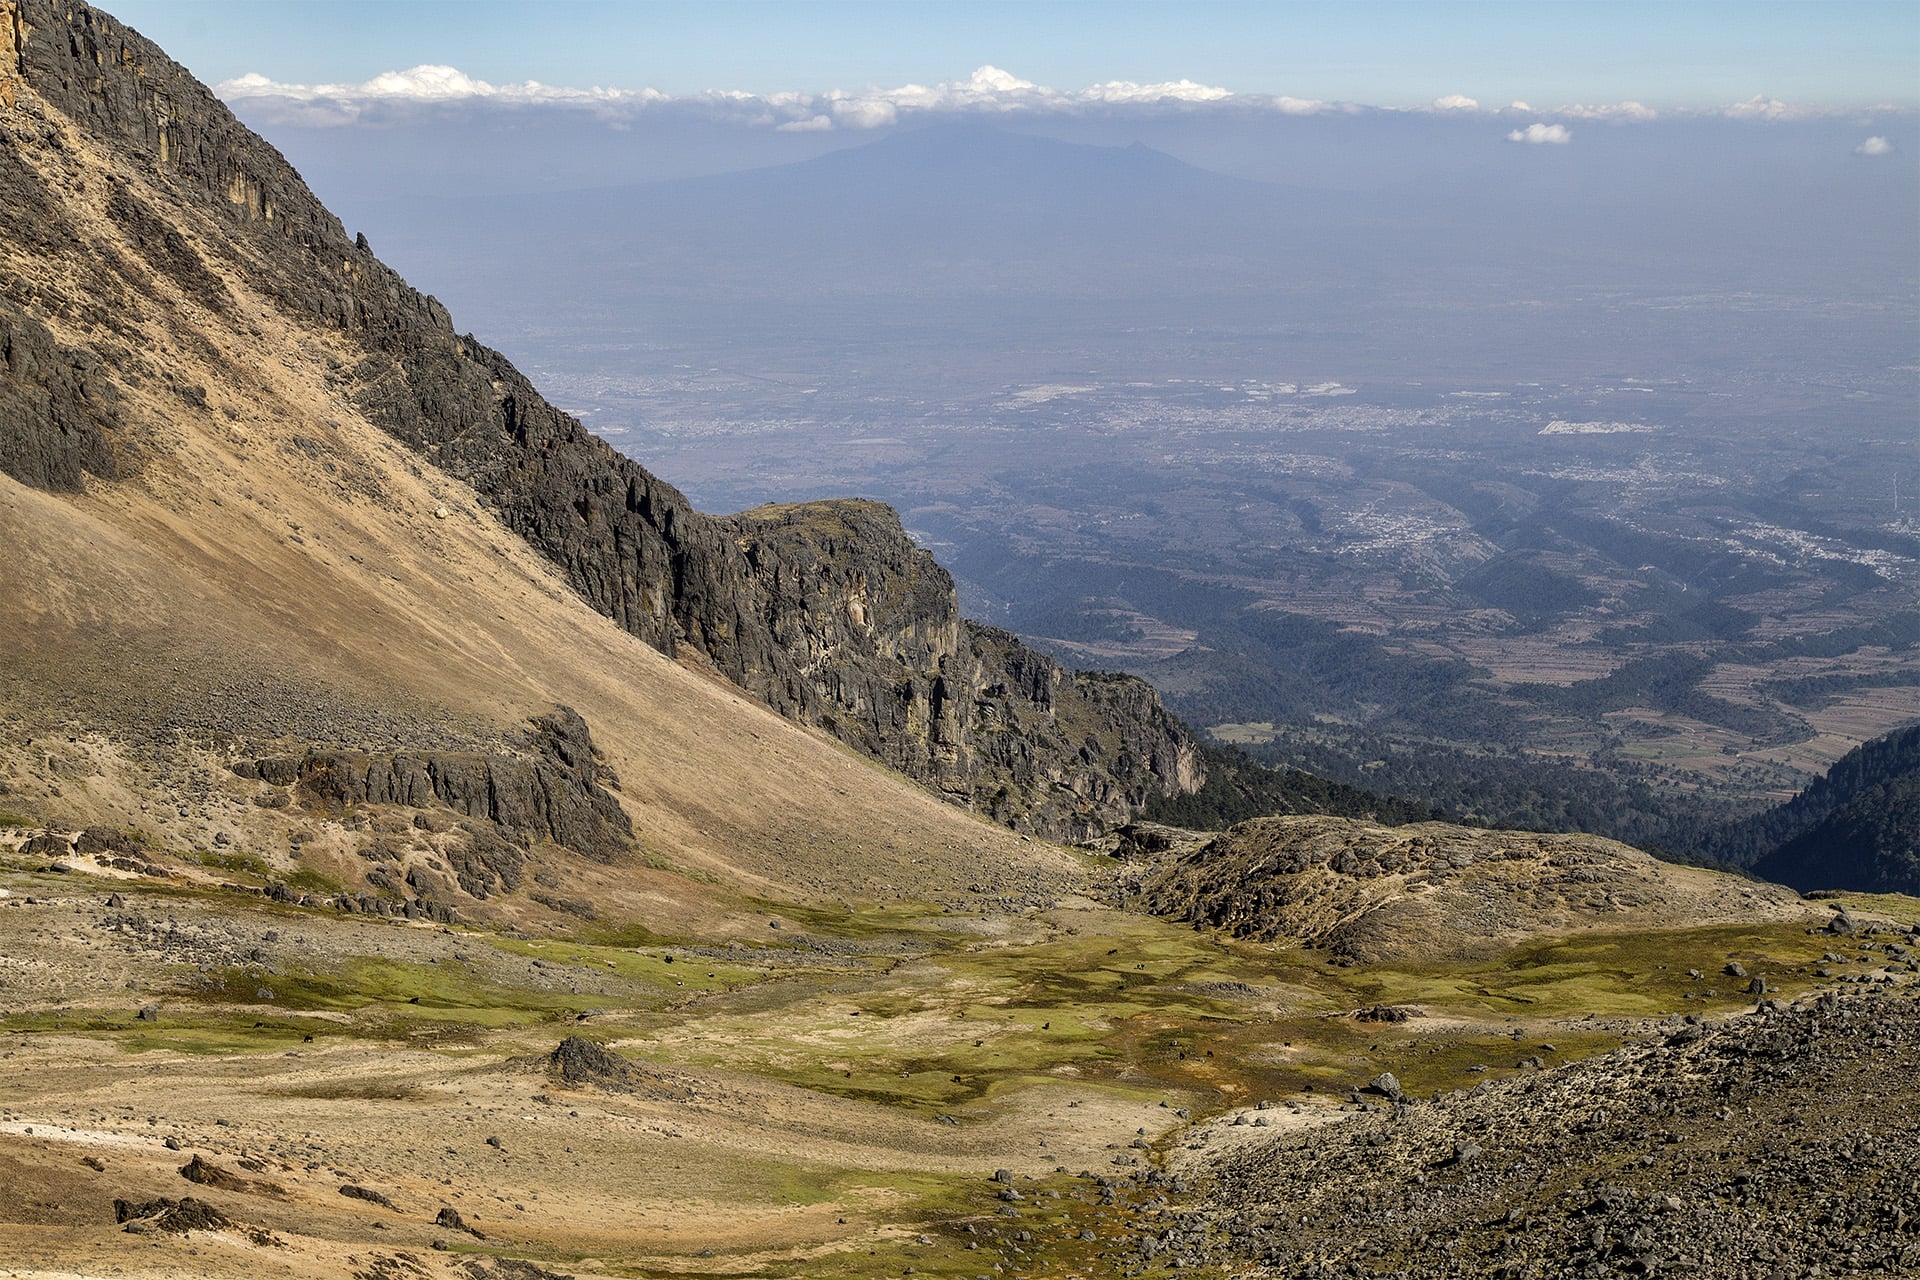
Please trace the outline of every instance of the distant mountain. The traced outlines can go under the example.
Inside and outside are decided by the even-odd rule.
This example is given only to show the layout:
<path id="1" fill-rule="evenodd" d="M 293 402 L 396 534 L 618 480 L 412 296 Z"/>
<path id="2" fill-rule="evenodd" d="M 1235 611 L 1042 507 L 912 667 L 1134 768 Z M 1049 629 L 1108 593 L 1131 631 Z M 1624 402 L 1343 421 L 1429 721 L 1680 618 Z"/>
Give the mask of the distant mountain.
<path id="1" fill-rule="evenodd" d="M 1365 236 L 1347 197 L 1323 196 L 1311 205 L 1279 186 L 1213 173 L 1143 145 L 1097 146 L 1032 136 L 984 125 L 949 125 L 906 131 L 800 162 L 706 177 L 555 193 L 469 195 L 368 205 L 384 243 L 410 271 L 448 284 L 458 301 L 510 314 L 561 287 L 617 319 L 629 319 L 664 297 L 693 296 L 705 301 L 801 301 L 810 306 L 925 298 L 988 302 L 1238 295 L 1253 285 L 1290 285 L 1360 246 Z M 462 268 L 478 257 L 489 264 L 484 274 Z"/>
<path id="2" fill-rule="evenodd" d="M 1841 889 L 1875 892 L 1920 893 L 1920 728 L 1919 724 L 1868 742 L 1837 761 L 1827 774 L 1790 801 L 1733 827 L 1717 843 L 1717 852 L 1731 860 L 1748 865 L 1760 876 L 1804 890 Z"/>
<path id="3" fill-rule="evenodd" d="M 1279 190 L 1271 185 L 1217 174 L 1136 142 L 1127 146 L 1092 145 L 1030 135 L 980 123 L 950 123 L 893 133 L 869 144 L 841 149 L 801 162 L 685 181 L 674 185 L 717 190 L 787 189 L 824 185 L 835 191 L 871 194 L 888 189 L 903 198 L 1005 198 L 1029 204 L 1067 195 L 1079 198 L 1102 193 L 1155 200 L 1204 192 L 1218 198 L 1271 196 Z"/>

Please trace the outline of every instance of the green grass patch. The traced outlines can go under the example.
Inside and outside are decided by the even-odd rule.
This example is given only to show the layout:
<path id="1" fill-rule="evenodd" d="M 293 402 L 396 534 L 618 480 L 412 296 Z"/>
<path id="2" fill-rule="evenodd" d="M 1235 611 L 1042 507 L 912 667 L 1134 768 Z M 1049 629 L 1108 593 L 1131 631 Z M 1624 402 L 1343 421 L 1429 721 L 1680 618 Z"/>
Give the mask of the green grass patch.
<path id="1" fill-rule="evenodd" d="M 11 1014 L 0 1020 L 0 1031 L 28 1034 L 61 1034 L 109 1037 L 122 1051 L 138 1054 L 156 1051 L 219 1056 L 279 1053 L 304 1042 L 310 1034 L 317 1038 L 328 1028 L 311 1020 L 215 1011 L 185 1006 L 164 1007 L 158 1021 L 140 1021 L 131 1009 L 124 1014 L 106 1014 L 96 1010 L 50 1011 Z"/>
<path id="2" fill-rule="evenodd" d="M 290 888 L 307 893 L 333 895 L 343 892 L 345 887 L 342 883 L 317 871 L 310 867 L 303 866 L 285 877 L 284 881 Z"/>
<path id="3" fill-rule="evenodd" d="M 612 999 L 597 994 L 547 991 L 486 982 L 454 965 L 412 964 L 375 957 L 359 957 L 325 971 L 265 973 L 247 968 L 222 969 L 196 976 L 192 987 L 179 994 L 195 998 L 309 1011 L 345 1012 L 356 1016 L 350 1022 L 334 1025 L 343 1031 L 380 1038 L 430 1040 L 451 1036 L 466 1042 L 481 1032 L 548 1022 L 612 1005 Z"/>
<path id="4" fill-rule="evenodd" d="M 189 852 L 177 854 L 180 859 L 200 866 L 262 881 L 270 880 L 275 874 L 270 864 L 258 856 L 237 850 L 220 851 L 197 848 Z"/>
<path id="5" fill-rule="evenodd" d="M 601 975 L 612 974 L 625 981 L 653 987 L 661 993 L 729 990 L 765 979 L 765 970 L 693 956 L 673 955 L 674 947 L 645 950 L 566 940 L 530 940 L 514 938 L 492 938 L 486 940 L 500 951 L 540 959 L 545 963 L 591 970 Z"/>

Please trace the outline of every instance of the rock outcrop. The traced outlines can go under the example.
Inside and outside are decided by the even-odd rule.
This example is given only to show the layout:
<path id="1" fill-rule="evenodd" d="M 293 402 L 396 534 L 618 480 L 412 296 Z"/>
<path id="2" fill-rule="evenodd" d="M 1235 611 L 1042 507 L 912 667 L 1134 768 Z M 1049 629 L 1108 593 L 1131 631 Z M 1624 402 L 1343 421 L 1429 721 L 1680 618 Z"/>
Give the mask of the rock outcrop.
<path id="1" fill-rule="evenodd" d="M 0 424 L 0 470 L 36 487 L 62 491 L 78 491 L 85 473 L 111 478 L 118 469 L 108 434 L 118 423 L 116 391 L 98 356 L 88 350 L 62 348 L 44 325 L 4 304 L 0 304 Z"/>
<path id="2" fill-rule="evenodd" d="M 632 842 L 631 821 L 602 783 L 618 783 L 599 761 L 585 722 L 570 708 L 561 707 L 532 721 L 525 753 L 509 755 L 443 751 L 376 753 L 315 748 L 300 756 L 242 760 L 234 768 L 239 775 L 293 788 L 293 795 L 307 808 L 334 811 L 361 804 L 448 808 L 461 815 L 494 824 L 515 840 L 550 840 L 603 863 L 612 860 Z"/>
<path id="3" fill-rule="evenodd" d="M 1800 915 L 1805 911 L 1791 890 L 1659 862 L 1644 852 L 1597 837 L 1469 829 L 1433 821 L 1392 828 L 1350 819 L 1291 816 L 1251 820 L 1231 828 L 1201 847 L 1140 871 L 1136 892 L 1139 905 L 1152 912 L 1261 941 L 1292 940 L 1326 950 L 1342 964 L 1472 956 L 1542 933 L 1650 927 Z"/>
<path id="4" fill-rule="evenodd" d="M 26 310 L 0 309 L 0 468 L 25 483 L 64 490 L 135 466 L 149 443 L 119 421 L 115 393 L 130 379 L 166 381 L 169 372 L 146 361 L 126 314 L 158 294 L 187 311 L 223 314 L 234 306 L 222 269 L 273 301 L 291 321 L 329 334 L 332 393 L 342 410 L 358 413 L 479 494 L 505 524 L 543 554 L 593 607 L 654 647 L 711 667 L 784 715 L 821 728 L 947 795 L 1024 830 L 1071 839 L 1126 820 L 1148 796 L 1194 790 L 1205 772 L 1192 737 L 1138 680 L 1068 673 L 1007 635 L 962 622 L 950 577 L 908 538 L 891 509 L 857 501 L 771 507 L 719 519 L 695 511 L 683 496 L 548 403 L 504 357 L 454 330 L 444 306 L 410 288 L 318 202 L 289 164 L 148 40 L 85 4 L 0 0 L 0 189 L 17 235 L 45 240 L 44 253 L 73 255 L 86 237 L 47 195 L 48 174 L 61 174 L 63 129 L 80 129 L 127 161 L 99 203 L 120 248 L 88 247 L 76 291 L 9 279 L 6 297 L 25 299 Z M 57 316 L 100 336 L 93 347 L 61 346 L 41 318 Z M 185 402 L 205 404 L 203 388 L 172 387 Z"/>

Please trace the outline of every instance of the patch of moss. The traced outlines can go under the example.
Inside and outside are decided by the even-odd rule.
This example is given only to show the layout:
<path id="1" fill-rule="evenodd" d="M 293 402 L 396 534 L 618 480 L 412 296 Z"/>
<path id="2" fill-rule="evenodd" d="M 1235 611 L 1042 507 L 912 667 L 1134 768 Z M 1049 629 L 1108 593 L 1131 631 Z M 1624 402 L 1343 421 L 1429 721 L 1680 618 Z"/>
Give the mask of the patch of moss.
<path id="1" fill-rule="evenodd" d="M 333 895 L 344 891 L 344 886 L 340 882 L 317 871 L 310 867 L 303 866 L 284 878 L 284 882 L 291 888 L 306 893 Z"/>
<path id="2" fill-rule="evenodd" d="M 192 862 L 200 866 L 262 881 L 269 880 L 274 874 L 273 869 L 263 858 L 238 850 L 227 850 L 219 851 L 202 848 L 196 848 L 189 852 L 177 855 L 183 861 Z"/>
<path id="3" fill-rule="evenodd" d="M 121 1051 L 138 1054 L 155 1050 L 196 1055 L 230 1056 L 254 1053 L 280 1053 L 323 1030 L 308 1020 L 213 1011 L 187 1006 L 168 1006 L 156 1021 L 142 1021 L 130 1010 L 123 1014 L 106 1014 L 97 1010 L 53 1011 L 7 1015 L 0 1028 L 15 1033 L 108 1036 Z"/>

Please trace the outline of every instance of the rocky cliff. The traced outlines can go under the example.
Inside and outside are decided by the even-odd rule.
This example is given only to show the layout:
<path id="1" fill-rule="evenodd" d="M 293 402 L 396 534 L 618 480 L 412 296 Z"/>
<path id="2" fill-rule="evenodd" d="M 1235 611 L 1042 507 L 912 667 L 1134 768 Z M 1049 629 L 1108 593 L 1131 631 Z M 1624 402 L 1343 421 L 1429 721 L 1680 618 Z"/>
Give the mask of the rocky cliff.
<path id="1" fill-rule="evenodd" d="M 408 286 L 320 204 L 285 160 L 156 47 L 112 18 L 77 2 L 0 0 L 0 186 L 12 247 L 0 317 L 0 469 L 29 485 L 72 490 L 89 474 L 108 481 L 166 446 L 164 424 L 129 423 L 118 407 L 126 387 L 162 385 L 192 404 L 206 396 L 144 353 L 133 317 L 154 296 L 189 314 L 232 312 L 228 272 L 271 299 L 283 318 L 322 330 L 335 404 L 373 422 L 434 466 L 468 484 L 596 609 L 660 650 L 710 667 L 787 716 L 819 727 L 941 792 L 1022 830 L 1071 839 L 1125 819 L 1150 796 L 1194 790 L 1204 774 L 1194 740 L 1140 681 L 1068 672 L 1007 636 L 962 621 L 950 577 L 907 537 L 891 510 L 859 501 L 804 504 L 713 518 L 545 401 L 504 357 L 454 330 L 444 306 Z M 67 153 L 76 129 L 123 160 L 94 193 Z M 48 193 L 55 182 L 80 191 L 126 251 L 105 245 Z M 37 270 L 57 257 L 64 273 Z"/>

